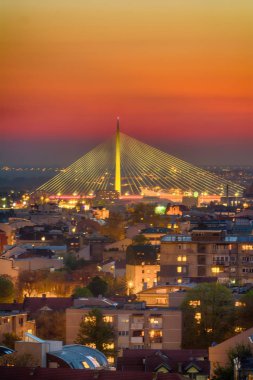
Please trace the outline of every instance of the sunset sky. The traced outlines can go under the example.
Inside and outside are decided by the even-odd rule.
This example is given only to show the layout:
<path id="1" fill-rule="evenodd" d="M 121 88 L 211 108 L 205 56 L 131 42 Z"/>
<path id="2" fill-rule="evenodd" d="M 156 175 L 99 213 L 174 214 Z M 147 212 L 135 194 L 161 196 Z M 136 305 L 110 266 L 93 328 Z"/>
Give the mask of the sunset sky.
<path id="1" fill-rule="evenodd" d="M 253 0 L 49 0 L 1 0 L 0 5 L 0 137 L 0 164 L 21 165 L 66 165 L 81 156 L 89 149 L 114 133 L 117 116 L 120 116 L 122 131 L 136 138 L 153 145 L 195 164 L 253 164 Z"/>

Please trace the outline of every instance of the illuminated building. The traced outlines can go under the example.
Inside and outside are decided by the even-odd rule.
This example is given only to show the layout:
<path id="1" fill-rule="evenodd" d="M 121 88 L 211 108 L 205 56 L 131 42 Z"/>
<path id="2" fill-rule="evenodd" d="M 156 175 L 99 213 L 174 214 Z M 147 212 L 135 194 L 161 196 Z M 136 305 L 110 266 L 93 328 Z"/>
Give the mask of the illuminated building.
<path id="1" fill-rule="evenodd" d="M 70 344 L 74 342 L 78 334 L 80 323 L 84 317 L 94 308 L 100 309 L 106 322 L 111 323 L 115 332 L 114 337 L 114 348 L 118 350 L 126 348 L 132 348 L 137 349 L 142 348 L 165 349 L 179 349 L 181 346 L 182 323 L 181 318 L 181 309 L 167 307 L 155 308 L 147 308 L 144 302 L 131 303 L 120 306 L 105 298 L 101 299 L 85 298 L 87 299 L 78 299 L 74 300 L 74 307 L 66 309 L 66 343 Z"/>
<path id="2" fill-rule="evenodd" d="M 222 283 L 245 283 L 252 282 L 253 278 L 253 235 L 228 235 L 222 230 L 195 230 L 189 235 L 168 235 L 163 237 L 161 242 L 160 257 L 160 284 L 173 283 L 185 283 L 196 280 L 211 278 L 216 279 Z"/>
<path id="3" fill-rule="evenodd" d="M 213 198 L 215 194 L 218 200 L 221 195 L 242 195 L 244 188 L 229 181 L 177 158 L 139 141 L 120 132 L 118 119 L 116 135 L 97 146 L 37 189 L 39 192 L 51 195 L 66 195 L 75 197 L 88 196 L 93 197 L 99 191 L 116 191 L 123 197 L 134 196 L 140 196 L 147 189 L 157 195 L 167 194 L 172 197 L 175 197 L 179 201 L 185 193 L 190 194 L 200 195 Z"/>

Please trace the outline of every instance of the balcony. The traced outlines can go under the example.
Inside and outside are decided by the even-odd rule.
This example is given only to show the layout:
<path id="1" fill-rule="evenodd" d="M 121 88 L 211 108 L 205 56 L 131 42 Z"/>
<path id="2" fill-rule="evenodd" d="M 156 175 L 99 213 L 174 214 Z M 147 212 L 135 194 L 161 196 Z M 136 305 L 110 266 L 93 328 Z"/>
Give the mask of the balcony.
<path id="1" fill-rule="evenodd" d="M 221 267 L 225 266 L 229 266 L 230 264 L 230 262 L 228 261 L 214 260 L 213 261 L 213 265 L 219 266 L 223 266 Z"/>
<path id="2" fill-rule="evenodd" d="M 152 329 L 162 329 L 162 322 L 158 323 L 149 323 L 149 328 Z"/>
<path id="3" fill-rule="evenodd" d="M 134 344 L 144 344 L 144 337 L 131 337 L 130 342 Z"/>
<path id="4" fill-rule="evenodd" d="M 162 337 L 152 337 L 154 338 L 150 338 L 150 342 L 151 344 L 154 343 L 162 343 Z"/>
<path id="5" fill-rule="evenodd" d="M 134 330 L 143 330 L 144 324 L 144 322 L 140 323 L 140 322 L 136 323 L 132 323 L 131 325 L 131 329 Z"/>

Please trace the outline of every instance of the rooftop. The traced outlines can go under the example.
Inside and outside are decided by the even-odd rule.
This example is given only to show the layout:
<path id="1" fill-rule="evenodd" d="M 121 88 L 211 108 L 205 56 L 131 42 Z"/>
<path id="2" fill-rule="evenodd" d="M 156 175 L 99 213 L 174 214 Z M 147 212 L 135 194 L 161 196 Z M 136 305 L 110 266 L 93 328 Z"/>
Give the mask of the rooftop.
<path id="1" fill-rule="evenodd" d="M 75 344 L 73 345 L 69 345 L 63 346 L 62 350 L 54 351 L 55 352 L 50 351 L 48 354 L 49 359 L 55 359 L 52 357 L 57 357 L 66 363 L 70 367 L 76 369 L 98 369 L 108 367 L 108 361 L 103 353 L 93 348 L 81 345 Z"/>

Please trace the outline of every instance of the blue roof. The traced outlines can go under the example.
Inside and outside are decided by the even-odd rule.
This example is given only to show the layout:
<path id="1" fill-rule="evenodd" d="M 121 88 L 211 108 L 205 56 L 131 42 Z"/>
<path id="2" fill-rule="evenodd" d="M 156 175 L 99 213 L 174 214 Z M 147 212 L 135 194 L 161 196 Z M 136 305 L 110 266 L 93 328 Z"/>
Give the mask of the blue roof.
<path id="1" fill-rule="evenodd" d="M 245 235 L 247 236 L 241 235 L 230 235 L 225 237 L 225 242 L 235 242 L 250 243 L 248 242 L 252 243 L 253 241 L 253 235 Z"/>
<path id="2" fill-rule="evenodd" d="M 161 241 L 164 242 L 190 242 L 192 241 L 192 237 L 188 235 L 178 235 L 172 234 L 174 235 L 167 235 L 162 237 Z"/>
<path id="3" fill-rule="evenodd" d="M 227 243 L 237 242 L 240 243 L 252 243 L 253 241 L 253 235 L 227 235 L 220 241 L 223 241 Z M 192 237 L 188 235 L 165 235 L 167 236 L 163 236 L 161 240 L 163 242 L 192 242 Z"/>
<path id="4" fill-rule="evenodd" d="M 15 351 L 9 348 L 4 346 L 0 346 L 0 356 L 3 356 L 7 354 L 11 354 Z"/>
<path id="5" fill-rule="evenodd" d="M 97 369 L 103 367 L 108 367 L 108 363 L 107 359 L 103 353 L 93 348 L 86 346 L 75 344 L 73 345 L 65 345 L 60 351 L 49 352 L 49 354 L 57 357 L 66 362 L 71 368 L 78 369 Z"/>

